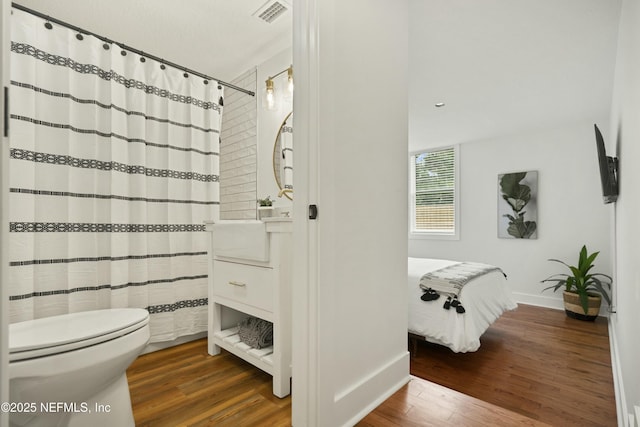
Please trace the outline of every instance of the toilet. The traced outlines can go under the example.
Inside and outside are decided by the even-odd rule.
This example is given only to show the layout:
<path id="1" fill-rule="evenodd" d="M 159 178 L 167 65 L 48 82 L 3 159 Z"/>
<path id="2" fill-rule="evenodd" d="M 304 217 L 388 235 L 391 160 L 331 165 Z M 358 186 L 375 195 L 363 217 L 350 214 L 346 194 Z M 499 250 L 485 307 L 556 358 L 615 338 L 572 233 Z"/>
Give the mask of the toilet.
<path id="1" fill-rule="evenodd" d="M 134 422 L 126 374 L 126 370 L 148 343 L 150 337 L 149 326 L 149 314 L 147 310 L 135 308 L 123 308 L 88 311 L 43 318 L 11 324 L 9 331 L 9 360 L 10 400 L 17 410 L 10 413 L 10 426 L 48 427 L 55 426 L 134 426 Z"/>

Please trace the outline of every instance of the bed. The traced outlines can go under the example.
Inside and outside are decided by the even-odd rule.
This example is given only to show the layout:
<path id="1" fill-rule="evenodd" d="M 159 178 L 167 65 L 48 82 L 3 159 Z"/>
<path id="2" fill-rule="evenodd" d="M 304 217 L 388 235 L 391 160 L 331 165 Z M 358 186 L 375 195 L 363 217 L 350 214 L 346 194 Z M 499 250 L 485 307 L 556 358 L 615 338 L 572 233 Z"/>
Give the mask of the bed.
<path id="1" fill-rule="evenodd" d="M 425 301 L 421 299 L 425 291 L 419 286 L 420 280 L 424 274 L 457 264 L 455 261 L 409 257 L 408 261 L 409 313 L 408 331 L 412 340 L 421 339 L 448 347 L 455 352 L 474 352 L 480 347 L 480 338 L 490 325 L 506 311 L 515 309 L 517 305 L 512 298 L 505 276 L 500 269 L 493 270 L 472 279 L 463 287 L 459 294 L 459 302 L 464 308 L 464 313 L 460 313 L 452 306 L 448 311 L 442 307 L 447 300 L 447 295 L 441 295 L 437 300 Z"/>

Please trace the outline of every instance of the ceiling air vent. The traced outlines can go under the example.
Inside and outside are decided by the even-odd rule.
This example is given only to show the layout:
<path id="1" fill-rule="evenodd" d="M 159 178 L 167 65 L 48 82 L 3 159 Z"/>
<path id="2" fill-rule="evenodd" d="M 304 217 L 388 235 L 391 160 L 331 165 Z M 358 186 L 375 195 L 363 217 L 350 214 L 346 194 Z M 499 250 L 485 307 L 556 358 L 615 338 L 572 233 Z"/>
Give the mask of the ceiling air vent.
<path id="1" fill-rule="evenodd" d="M 287 11 L 290 7 L 285 2 L 276 0 L 274 1 L 270 0 L 257 10 L 253 15 L 266 22 L 271 23 Z"/>

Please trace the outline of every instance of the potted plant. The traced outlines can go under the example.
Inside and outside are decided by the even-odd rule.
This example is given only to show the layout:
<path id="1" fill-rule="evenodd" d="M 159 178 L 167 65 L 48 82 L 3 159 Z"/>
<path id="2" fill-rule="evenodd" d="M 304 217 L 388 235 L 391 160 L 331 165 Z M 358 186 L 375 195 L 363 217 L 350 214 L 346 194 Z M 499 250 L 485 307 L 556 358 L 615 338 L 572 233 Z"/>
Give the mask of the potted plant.
<path id="1" fill-rule="evenodd" d="M 555 284 L 544 289 L 545 290 L 551 289 L 554 291 L 564 288 L 563 297 L 566 315 L 580 320 L 588 320 L 592 321 L 596 319 L 599 313 L 602 297 L 610 306 L 611 302 L 608 292 L 605 288 L 611 289 L 612 280 L 610 276 L 600 273 L 591 273 L 590 271 L 594 265 L 593 263 L 599 252 L 588 254 L 586 245 L 583 245 L 579 255 L 578 266 L 572 266 L 562 261 L 555 259 L 548 259 L 551 261 L 561 263 L 570 269 L 571 274 L 554 274 L 541 282 L 555 282 Z"/>
<path id="2" fill-rule="evenodd" d="M 265 198 L 257 200 L 258 206 L 258 219 L 261 219 L 266 217 L 270 217 L 272 212 L 273 206 L 273 200 L 270 199 L 270 195 Z"/>

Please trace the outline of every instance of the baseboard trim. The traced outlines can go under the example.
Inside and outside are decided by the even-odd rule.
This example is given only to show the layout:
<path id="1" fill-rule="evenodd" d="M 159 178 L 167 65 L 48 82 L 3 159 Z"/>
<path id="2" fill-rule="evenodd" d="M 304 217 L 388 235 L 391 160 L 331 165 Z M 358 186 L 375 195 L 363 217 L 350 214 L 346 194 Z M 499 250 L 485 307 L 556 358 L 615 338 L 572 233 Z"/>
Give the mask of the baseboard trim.
<path id="1" fill-rule="evenodd" d="M 613 316 L 610 316 L 608 320 L 608 330 L 610 346 L 610 354 L 612 367 L 612 371 L 614 383 L 614 391 L 616 403 L 618 426 L 625 427 L 629 426 L 628 408 L 627 407 L 620 361 L 619 356 L 618 341 L 615 328 L 613 324 L 614 320 Z"/>
<path id="2" fill-rule="evenodd" d="M 519 303 L 553 309 L 565 310 L 562 293 L 556 294 L 556 297 L 543 296 L 514 292 L 513 295 L 517 303 Z M 603 300 L 603 304 L 600 309 L 599 316 L 607 318 L 610 315 L 609 308 Z"/>
<path id="3" fill-rule="evenodd" d="M 150 343 L 144 348 L 140 354 L 144 354 L 153 352 L 165 349 L 171 347 L 175 346 L 207 337 L 207 331 L 196 333 L 196 334 L 179 337 L 171 341 L 158 342 Z"/>
<path id="4" fill-rule="evenodd" d="M 410 381 L 409 369 L 409 352 L 404 352 L 397 357 L 366 377 L 335 395 L 334 401 L 335 405 L 335 417 L 336 425 L 351 426 L 356 424 L 383 402 Z M 362 409 L 353 415 L 353 407 Z"/>
<path id="5" fill-rule="evenodd" d="M 513 295 L 516 302 L 524 304 L 543 307 L 555 309 L 564 310 L 564 304 L 561 293 L 558 297 L 552 297 L 548 296 L 536 295 L 514 292 Z"/>

